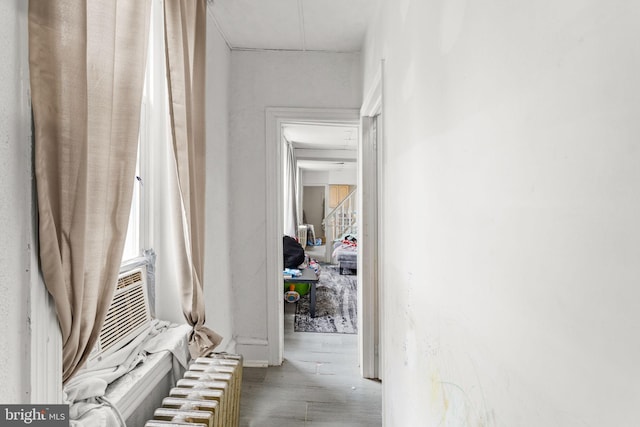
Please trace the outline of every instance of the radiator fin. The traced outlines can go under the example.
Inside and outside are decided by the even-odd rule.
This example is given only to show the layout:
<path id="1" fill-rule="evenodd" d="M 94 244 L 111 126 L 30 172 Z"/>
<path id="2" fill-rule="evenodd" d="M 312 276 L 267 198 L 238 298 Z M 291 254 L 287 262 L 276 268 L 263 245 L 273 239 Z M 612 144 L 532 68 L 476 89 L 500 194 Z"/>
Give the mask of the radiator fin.
<path id="1" fill-rule="evenodd" d="M 162 407 L 157 409 L 154 414 L 154 419 L 146 422 L 145 427 L 158 427 L 166 425 L 176 426 L 181 425 L 204 425 L 210 427 L 239 427 L 239 410 L 242 376 L 242 356 L 223 353 L 212 353 L 207 356 L 199 358 L 193 361 L 182 379 L 178 380 L 175 387 L 171 389 L 169 396 L 163 400 Z"/>

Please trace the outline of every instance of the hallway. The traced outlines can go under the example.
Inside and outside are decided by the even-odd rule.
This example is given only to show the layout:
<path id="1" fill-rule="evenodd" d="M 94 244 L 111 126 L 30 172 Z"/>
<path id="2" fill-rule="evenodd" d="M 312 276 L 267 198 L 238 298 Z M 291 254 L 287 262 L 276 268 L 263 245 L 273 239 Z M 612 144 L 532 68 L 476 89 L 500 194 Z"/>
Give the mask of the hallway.
<path id="1" fill-rule="evenodd" d="M 240 427 L 294 427 L 313 426 L 370 427 L 381 426 L 381 383 L 361 378 L 357 364 L 357 335 L 336 334 L 298 333 L 292 331 L 296 305 L 286 304 L 285 309 L 285 361 L 281 367 L 257 368 L 245 368 L 242 390 Z"/>

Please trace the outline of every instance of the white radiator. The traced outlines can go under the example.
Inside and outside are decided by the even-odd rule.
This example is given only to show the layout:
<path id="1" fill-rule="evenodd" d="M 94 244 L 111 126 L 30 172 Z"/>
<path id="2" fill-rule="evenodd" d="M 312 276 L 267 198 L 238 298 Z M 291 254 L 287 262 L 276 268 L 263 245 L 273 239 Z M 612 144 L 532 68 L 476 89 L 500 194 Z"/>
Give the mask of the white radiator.
<path id="1" fill-rule="evenodd" d="M 176 385 L 162 403 L 162 407 L 157 409 L 154 414 L 154 419 L 146 422 L 145 427 L 160 427 L 169 425 L 176 426 L 237 427 L 239 423 L 239 411 L 243 361 L 242 356 L 223 353 L 212 353 L 207 356 L 198 358 L 192 362 L 183 378 L 177 381 Z"/>

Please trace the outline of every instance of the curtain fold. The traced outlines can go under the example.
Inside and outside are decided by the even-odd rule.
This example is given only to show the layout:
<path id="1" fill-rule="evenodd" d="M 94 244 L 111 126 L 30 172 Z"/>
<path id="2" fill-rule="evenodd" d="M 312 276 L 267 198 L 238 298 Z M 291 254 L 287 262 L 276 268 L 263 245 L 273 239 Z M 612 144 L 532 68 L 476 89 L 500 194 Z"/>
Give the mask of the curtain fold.
<path id="1" fill-rule="evenodd" d="M 63 382 L 69 380 L 88 358 L 98 336 L 114 291 L 125 241 L 134 182 L 140 112 L 148 33 L 150 1 L 108 2 L 80 0 L 29 0 L 29 57 L 35 144 L 35 169 L 38 203 L 40 260 L 45 283 L 55 302 L 63 340 Z"/>
<path id="2" fill-rule="evenodd" d="M 170 116 L 172 139 L 183 210 L 183 214 L 179 220 L 183 221 L 184 239 L 183 256 L 178 260 L 181 277 L 182 308 L 185 318 L 193 328 L 190 338 L 190 349 L 192 356 L 196 357 L 213 349 L 222 341 L 222 337 L 205 326 L 205 311 L 203 291 L 204 250 L 205 162 L 205 80 L 206 0 L 169 0 L 165 3 L 165 33 Z"/>
<path id="3" fill-rule="evenodd" d="M 286 140 L 286 148 L 284 170 L 284 233 L 296 239 L 299 221 L 298 219 L 297 186 L 297 163 L 292 143 Z"/>

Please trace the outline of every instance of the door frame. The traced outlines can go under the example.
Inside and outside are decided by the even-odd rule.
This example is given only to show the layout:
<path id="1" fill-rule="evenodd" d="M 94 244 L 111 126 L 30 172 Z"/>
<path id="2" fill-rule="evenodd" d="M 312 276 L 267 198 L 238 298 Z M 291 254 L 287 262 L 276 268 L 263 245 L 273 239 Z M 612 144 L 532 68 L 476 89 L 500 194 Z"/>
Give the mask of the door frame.
<path id="1" fill-rule="evenodd" d="M 382 239 L 384 235 L 383 222 L 383 146 L 384 137 L 383 114 L 383 77 L 384 61 L 382 61 L 364 100 L 360 111 L 361 121 L 361 137 L 359 143 L 359 177 L 358 190 L 362 225 L 360 229 L 362 236 L 359 241 L 361 255 L 358 259 L 358 271 L 361 272 L 360 281 L 366 290 L 359 298 L 362 304 L 363 324 L 369 326 L 362 329 L 359 338 L 359 347 L 362 354 L 360 367 L 362 376 L 366 378 L 383 379 L 384 344 L 383 331 L 384 320 L 383 251 Z M 372 135 L 371 124 L 375 120 L 376 132 Z"/>
<path id="2" fill-rule="evenodd" d="M 266 240 L 267 320 L 268 358 L 269 365 L 277 366 L 282 364 L 284 352 L 284 305 L 282 281 L 283 250 L 282 244 L 283 228 L 283 155 L 283 125 L 304 123 L 334 125 L 353 125 L 360 126 L 360 110 L 354 109 L 300 108 L 278 107 L 268 107 L 265 112 L 266 126 L 266 174 L 267 178 L 266 187 Z M 363 325 L 360 321 L 361 313 L 358 313 L 359 321 L 359 330 L 367 329 L 368 325 Z"/>

